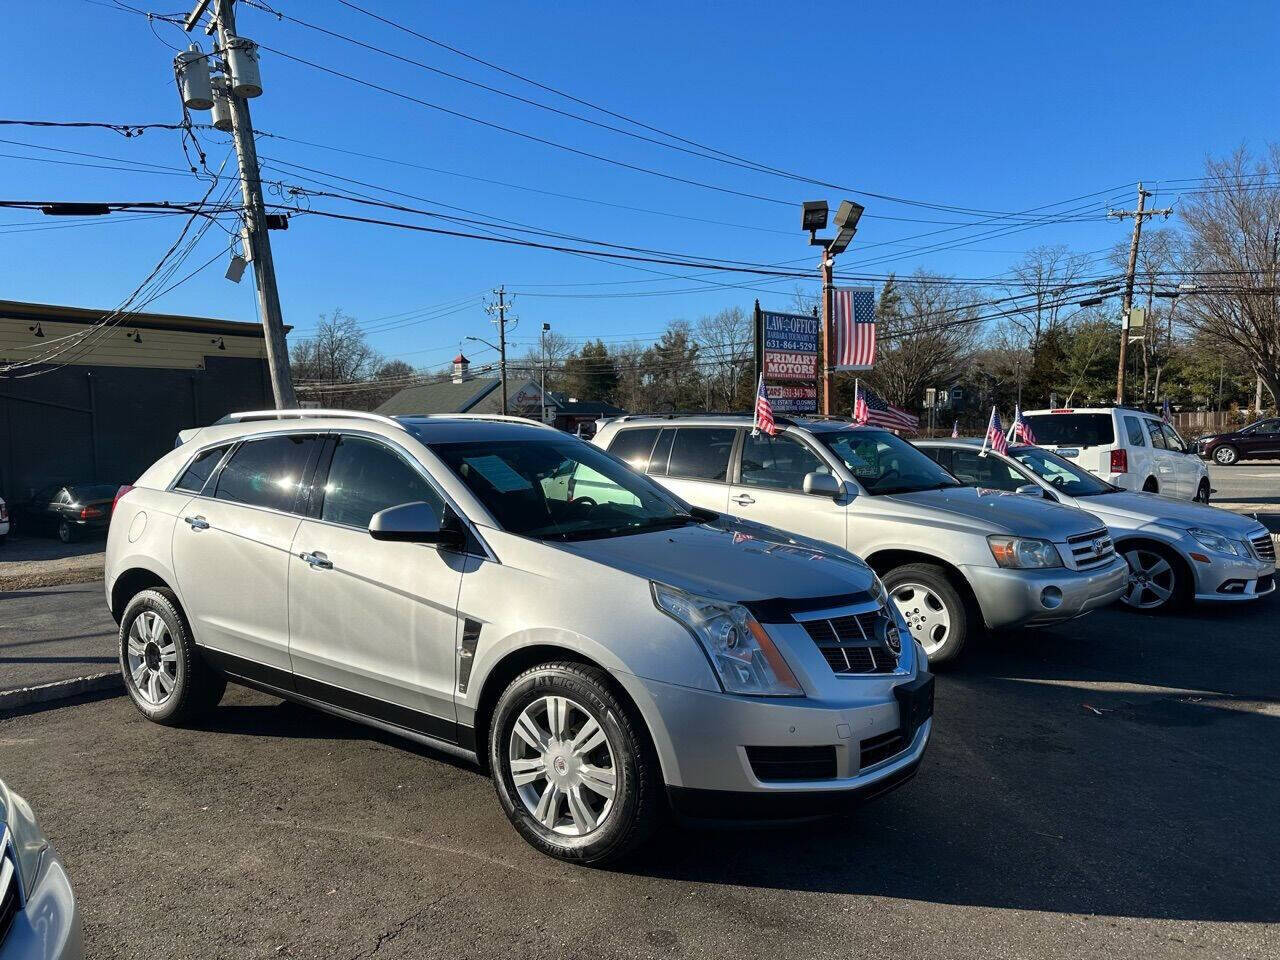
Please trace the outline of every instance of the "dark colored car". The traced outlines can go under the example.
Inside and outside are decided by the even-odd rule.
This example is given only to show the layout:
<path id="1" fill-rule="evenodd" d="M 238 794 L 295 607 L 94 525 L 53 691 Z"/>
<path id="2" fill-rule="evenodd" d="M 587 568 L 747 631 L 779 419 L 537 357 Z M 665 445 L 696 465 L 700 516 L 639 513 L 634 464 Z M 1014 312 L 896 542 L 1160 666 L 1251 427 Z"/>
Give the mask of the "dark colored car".
<path id="1" fill-rule="evenodd" d="M 46 486 L 39 490 L 29 499 L 12 504 L 11 509 L 15 529 L 24 534 L 43 533 L 55 535 L 66 544 L 90 533 L 105 533 L 109 524 L 114 498 L 119 488 L 118 484 L 85 482 Z"/>
<path id="2" fill-rule="evenodd" d="M 1232 432 L 1203 436 L 1197 439 L 1195 445 L 1199 456 L 1223 466 L 1228 466 L 1247 459 L 1280 459 L 1280 418 L 1266 418 Z"/>

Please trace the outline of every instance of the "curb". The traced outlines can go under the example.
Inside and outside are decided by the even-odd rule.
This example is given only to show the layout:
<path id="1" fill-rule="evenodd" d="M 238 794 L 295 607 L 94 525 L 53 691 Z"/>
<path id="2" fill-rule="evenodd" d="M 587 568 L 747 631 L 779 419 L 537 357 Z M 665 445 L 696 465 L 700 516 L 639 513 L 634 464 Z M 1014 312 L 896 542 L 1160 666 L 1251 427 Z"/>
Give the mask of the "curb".
<path id="1" fill-rule="evenodd" d="M 124 690 L 122 675 L 117 671 L 113 671 L 7 691 L 0 692 L 0 713 L 6 713 L 36 705 L 73 698 L 89 694 L 110 691 L 117 694 L 123 694 Z"/>

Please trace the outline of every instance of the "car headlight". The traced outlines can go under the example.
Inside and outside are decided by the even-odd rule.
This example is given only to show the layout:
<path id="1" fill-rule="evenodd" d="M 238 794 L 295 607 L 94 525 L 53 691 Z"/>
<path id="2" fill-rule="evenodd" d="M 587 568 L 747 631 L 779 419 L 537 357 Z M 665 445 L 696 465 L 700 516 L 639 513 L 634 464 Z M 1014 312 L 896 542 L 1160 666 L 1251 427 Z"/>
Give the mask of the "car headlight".
<path id="1" fill-rule="evenodd" d="M 1209 550 L 1233 556 L 1250 557 L 1249 551 L 1245 544 L 1230 539 L 1224 536 L 1202 528 L 1189 528 L 1187 532 L 1204 547 Z"/>
<path id="2" fill-rule="evenodd" d="M 1050 541 L 1032 538 L 997 536 L 988 536 L 989 547 L 998 565 L 1002 567 L 1016 569 L 1032 569 L 1062 567 L 1063 562 L 1055 545 Z"/>
<path id="3" fill-rule="evenodd" d="M 685 626 L 702 647 L 726 692 L 759 696 L 803 696 L 803 690 L 767 633 L 746 608 L 736 604 L 697 596 L 654 581 L 652 587 L 655 606 Z"/>

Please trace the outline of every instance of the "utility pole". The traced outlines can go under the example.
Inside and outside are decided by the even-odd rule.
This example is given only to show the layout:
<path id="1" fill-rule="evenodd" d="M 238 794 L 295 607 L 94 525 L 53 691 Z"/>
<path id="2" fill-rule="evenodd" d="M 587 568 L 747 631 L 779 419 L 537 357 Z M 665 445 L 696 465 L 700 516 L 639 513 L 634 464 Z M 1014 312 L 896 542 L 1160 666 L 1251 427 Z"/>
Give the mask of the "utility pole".
<path id="1" fill-rule="evenodd" d="M 500 360 L 500 378 L 501 412 L 504 416 L 508 414 L 508 392 L 506 350 L 506 325 L 509 319 L 513 323 L 517 318 L 507 318 L 507 311 L 511 308 L 505 297 L 505 286 L 501 285 L 494 293 L 499 298 L 496 304 L 490 304 L 487 309 L 491 314 L 498 314 L 494 322 L 498 325 L 499 339 L 498 349 Z"/>
<path id="2" fill-rule="evenodd" d="M 1172 212 L 1171 208 L 1145 210 L 1145 199 L 1151 195 L 1139 181 L 1138 188 L 1138 201 L 1136 211 L 1109 211 L 1108 216 L 1120 220 L 1131 217 L 1135 220 L 1127 268 L 1123 299 L 1122 331 L 1117 372 L 1116 405 L 1122 405 L 1125 401 L 1125 382 L 1129 323 L 1142 225 L 1144 218 L 1157 215 L 1162 215 L 1167 218 Z"/>
<path id="3" fill-rule="evenodd" d="M 284 327 L 268 230 L 253 128 L 247 99 L 234 92 L 232 83 L 228 83 L 226 94 L 232 119 L 232 134 L 237 157 L 244 209 L 244 222 L 248 248 L 245 252 L 252 263 L 260 318 L 263 325 L 267 359 L 276 409 L 296 408 L 297 404 L 292 383 Z M 213 25 L 216 29 L 218 49 L 225 60 L 231 47 L 236 47 L 238 53 L 256 59 L 256 48 L 236 36 L 233 0 L 212 0 Z M 188 32 L 196 26 L 200 18 L 211 4 L 210 0 L 198 0 L 183 25 Z"/>
<path id="4" fill-rule="evenodd" d="M 546 334 L 550 329 L 550 323 L 543 322 L 541 329 L 541 343 L 542 363 L 540 387 L 541 415 L 541 421 L 546 424 L 546 376 L 548 359 L 546 349 Z"/>

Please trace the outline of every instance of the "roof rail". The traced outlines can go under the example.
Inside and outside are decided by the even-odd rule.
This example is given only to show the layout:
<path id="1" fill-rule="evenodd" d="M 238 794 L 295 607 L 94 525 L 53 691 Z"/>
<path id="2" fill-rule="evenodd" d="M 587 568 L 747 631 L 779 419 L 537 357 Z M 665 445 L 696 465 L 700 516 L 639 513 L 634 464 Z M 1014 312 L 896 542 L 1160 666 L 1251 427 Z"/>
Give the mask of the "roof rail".
<path id="1" fill-rule="evenodd" d="M 303 418 L 337 418 L 370 420 L 405 430 L 405 425 L 393 418 L 369 412 L 335 409 L 291 409 L 280 409 L 236 412 L 228 414 L 219 420 L 218 424 L 266 420 Z"/>
<path id="2" fill-rule="evenodd" d="M 405 414 L 404 418 L 421 419 L 462 420 L 508 422 L 536 426 L 555 431 L 555 427 L 535 419 L 510 415 L 479 413 L 441 413 L 437 414 Z M 397 425 L 403 426 L 403 424 L 397 421 Z"/>

